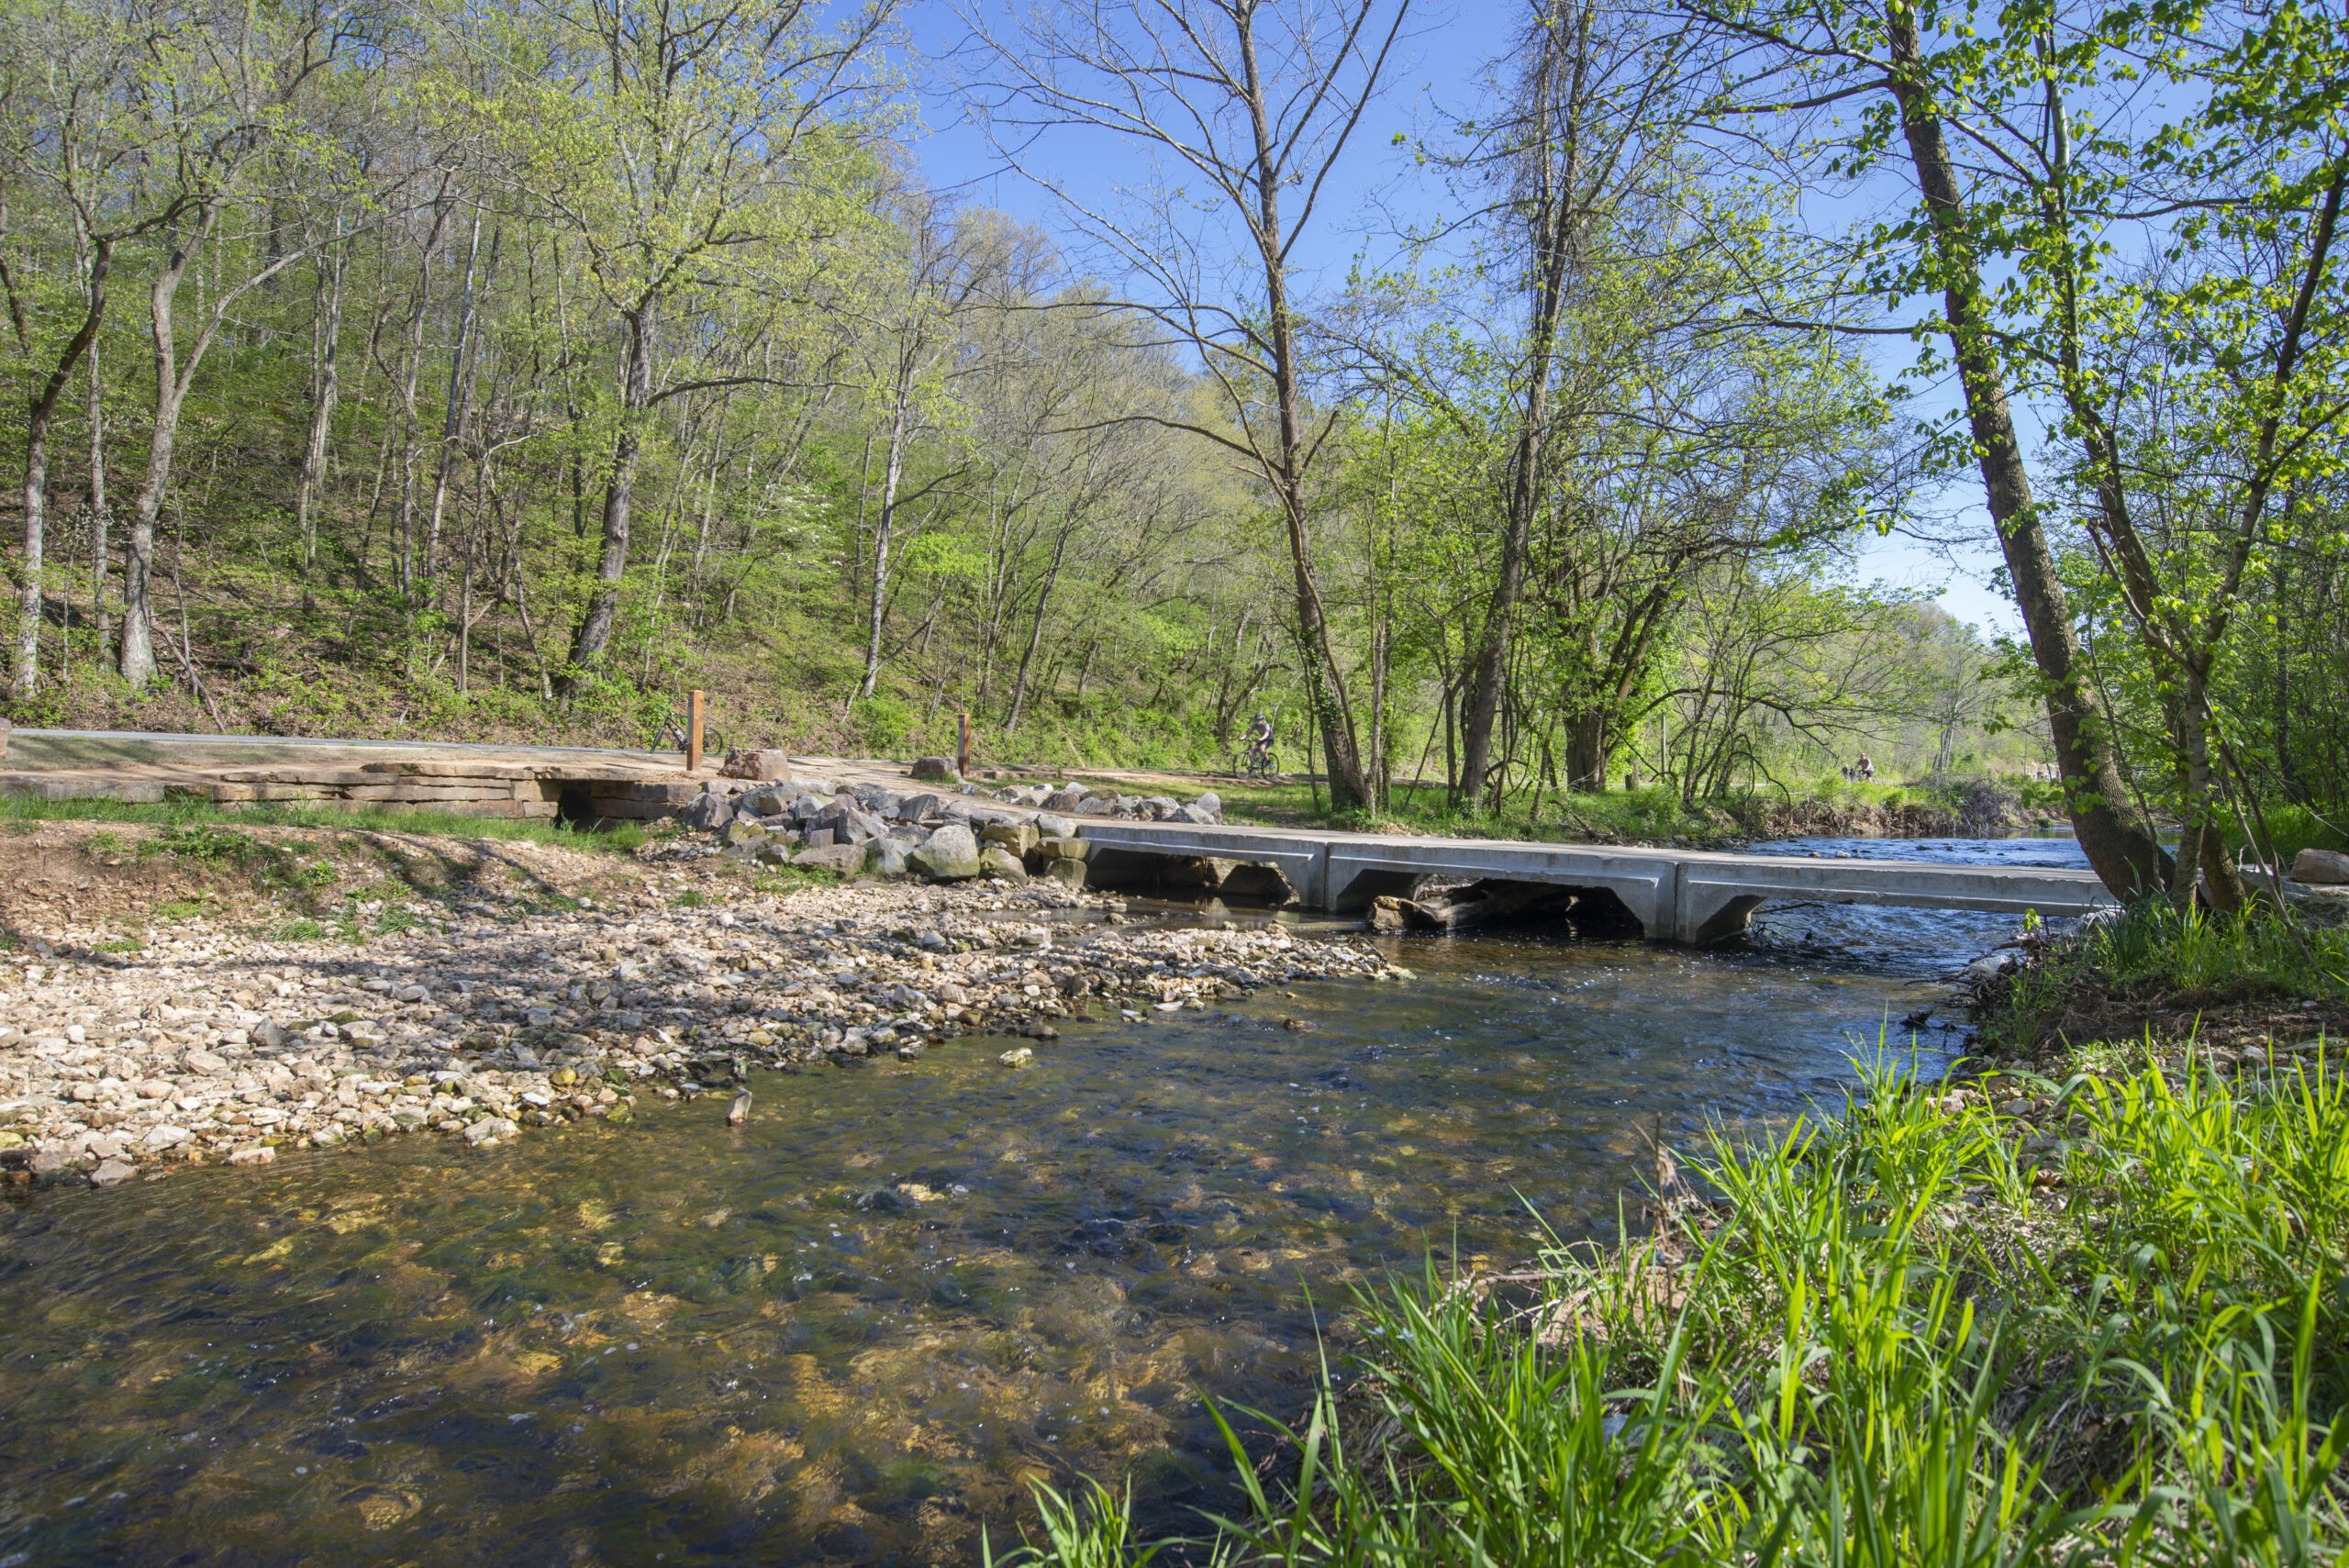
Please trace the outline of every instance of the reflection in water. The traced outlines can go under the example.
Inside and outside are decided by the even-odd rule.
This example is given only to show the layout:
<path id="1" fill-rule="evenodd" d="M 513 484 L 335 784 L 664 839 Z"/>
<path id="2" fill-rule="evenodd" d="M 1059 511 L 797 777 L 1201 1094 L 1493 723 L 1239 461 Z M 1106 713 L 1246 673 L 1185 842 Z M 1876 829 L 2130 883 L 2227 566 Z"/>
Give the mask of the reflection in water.
<path id="1" fill-rule="evenodd" d="M 1856 1042 L 1943 995 L 1933 977 L 1997 940 L 2006 927 L 1987 917 L 1799 908 L 1765 916 L 1750 946 L 1724 954 L 1495 938 L 1398 942 L 1408 985 L 1324 984 L 1259 996 L 1241 1009 L 1073 1024 L 1023 1072 L 996 1065 L 1000 1042 L 952 1041 L 923 1062 L 767 1079 L 749 1126 L 729 1129 L 725 1096 L 645 1110 L 633 1128 L 583 1125 L 484 1153 L 433 1139 L 286 1161 L 262 1173 L 205 1169 L 116 1191 L 42 1194 L 0 1215 L 0 1561 L 167 1562 L 923 1562 L 969 1560 L 984 1521 L 1002 1541 L 1031 1477 L 1132 1474 L 1146 1514 L 1165 1526 L 1226 1499 L 1222 1452 L 1198 1392 L 1294 1409 L 1317 1363 L 1316 1317 L 1298 1288 L 1342 1307 L 1345 1279 L 1415 1268 L 1429 1247 L 1507 1257 L 1533 1239 L 1530 1205 L 1564 1233 L 1604 1234 L 1640 1173 L 1645 1127 L 1687 1140 L 1708 1122 L 1781 1118 L 1841 1091 Z"/>

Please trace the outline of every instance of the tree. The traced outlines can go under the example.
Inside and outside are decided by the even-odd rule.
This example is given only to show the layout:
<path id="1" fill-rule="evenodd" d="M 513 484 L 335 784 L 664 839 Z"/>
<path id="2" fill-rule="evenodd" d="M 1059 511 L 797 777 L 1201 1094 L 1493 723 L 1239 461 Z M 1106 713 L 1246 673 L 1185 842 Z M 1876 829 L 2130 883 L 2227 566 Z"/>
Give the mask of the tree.
<path id="1" fill-rule="evenodd" d="M 557 688 L 566 695 L 600 665 L 610 643 L 629 556 L 640 462 L 651 411 L 669 399 L 764 379 L 696 328 L 729 290 L 781 299 L 807 287 L 826 243 L 861 221 L 869 167 L 854 110 L 860 66 L 887 15 L 885 0 L 852 14 L 838 31 L 822 30 L 802 0 L 691 0 L 685 5 L 553 0 L 524 21 L 482 17 L 483 41 L 500 61 L 494 85 L 454 92 L 496 156 L 484 176 L 501 183 L 517 213 L 564 233 L 578 246 L 595 299 L 618 337 L 599 526 L 600 555 Z M 696 350 L 664 358 L 664 334 Z"/>
<path id="2" fill-rule="evenodd" d="M 981 67 L 972 91 L 1008 161 L 1051 193 L 1135 275 L 1142 308 L 1197 350 L 1221 395 L 1228 422 L 1168 420 L 1237 456 L 1263 484 L 1281 521 L 1292 575 L 1294 630 L 1336 806 L 1350 808 L 1373 799 L 1345 669 L 1320 582 L 1315 544 L 1313 473 L 1339 412 L 1313 408 L 1297 284 L 1297 250 L 1313 228 L 1327 185 L 1375 96 L 1408 13 L 1408 0 L 1105 0 L 1082 8 L 1031 11 L 1008 33 L 968 11 Z M 1201 181 L 1205 199 L 1194 200 L 1184 186 L 1128 195 L 1116 209 L 1092 200 L 1030 156 L 1036 135 L 1059 129 L 1127 140 L 1172 161 L 1179 181 Z"/>
<path id="3" fill-rule="evenodd" d="M 1722 40 L 1728 58 L 1716 113 L 1742 128 L 1763 115 L 1787 128 L 1781 137 L 1788 149 L 1823 148 L 1826 172 L 1847 178 L 1892 176 L 1887 154 L 1900 148 L 1919 206 L 1906 220 L 1875 226 L 1862 237 L 1858 284 L 1878 297 L 1940 295 L 1941 313 L 1898 329 L 1946 339 L 1965 398 L 1967 435 L 1964 450 L 1976 468 L 2040 676 L 2068 806 L 2083 849 L 2101 878 L 2119 895 L 2132 896 L 2165 884 L 2170 863 L 2145 824 L 2130 819 L 2109 728 L 2099 715 L 2010 406 L 1991 292 L 1984 282 L 1985 227 L 1949 145 L 1955 91 L 1985 46 L 1959 10 L 1893 1 L 1854 6 L 1820 0 L 1683 0 L 1687 13 Z M 1926 34 L 1946 28 L 1953 47 L 1929 53 Z M 1850 123 L 1832 117 L 1846 104 L 1861 110 Z"/>

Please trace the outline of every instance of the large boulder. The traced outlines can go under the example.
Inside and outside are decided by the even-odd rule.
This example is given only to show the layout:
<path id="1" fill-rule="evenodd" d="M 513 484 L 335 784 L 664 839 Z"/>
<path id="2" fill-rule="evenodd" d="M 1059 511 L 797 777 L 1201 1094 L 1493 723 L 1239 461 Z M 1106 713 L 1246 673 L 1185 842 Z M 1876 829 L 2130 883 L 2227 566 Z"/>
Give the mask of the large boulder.
<path id="1" fill-rule="evenodd" d="M 1039 839 L 1036 847 L 1037 853 L 1046 859 L 1063 859 L 1082 861 L 1087 858 L 1089 851 L 1088 841 L 1073 835 L 1056 836 Z"/>
<path id="2" fill-rule="evenodd" d="M 960 783 L 960 776 L 952 759 L 941 756 L 929 756 L 918 759 L 909 769 L 909 776 L 915 780 L 952 783 Z"/>
<path id="3" fill-rule="evenodd" d="M 981 831 L 982 845 L 1001 847 L 1016 857 L 1023 856 L 1035 847 L 1039 840 L 1038 830 L 1032 823 L 1023 820 L 1005 822 L 989 822 Z"/>
<path id="4" fill-rule="evenodd" d="M 814 828 L 831 829 L 836 843 L 859 843 L 883 836 L 887 830 L 886 824 L 863 809 L 851 800 L 844 798 L 818 813 L 812 820 Z"/>
<path id="5" fill-rule="evenodd" d="M 1073 838 L 1077 832 L 1077 826 L 1072 818 L 1064 815 L 1046 813 L 1034 817 L 1034 824 L 1041 838 Z"/>
<path id="6" fill-rule="evenodd" d="M 1191 805 L 1198 810 L 1207 814 L 1210 819 L 1220 819 L 1221 804 L 1219 797 L 1214 791 L 1202 793 Z"/>
<path id="7" fill-rule="evenodd" d="M 1085 886 L 1088 874 L 1086 862 L 1074 859 L 1054 859 L 1046 862 L 1041 874 L 1068 887 L 1080 890 Z"/>
<path id="8" fill-rule="evenodd" d="M 1085 795 L 1085 792 L 1077 786 L 1065 785 L 1050 793 L 1041 804 L 1046 810 L 1062 813 L 1074 811 Z"/>
<path id="9" fill-rule="evenodd" d="M 729 796 L 713 792 L 705 792 L 687 804 L 679 814 L 680 819 L 686 827 L 700 831 L 714 831 L 723 828 L 733 820 L 737 813 L 734 803 Z"/>
<path id="10" fill-rule="evenodd" d="M 2349 885 L 2349 854 L 2309 847 L 2299 851 L 2292 864 L 2291 880 L 2308 885 Z"/>
<path id="11" fill-rule="evenodd" d="M 1004 881 L 1023 882 L 1027 879 L 1027 873 L 1020 860 L 1008 850 L 999 845 L 990 844 L 981 851 L 979 858 L 981 873 L 985 876 Z"/>
<path id="12" fill-rule="evenodd" d="M 1105 817 L 1112 815 L 1116 802 L 1114 796 L 1089 795 L 1081 798 L 1070 808 L 1074 815 L 1085 817 Z"/>
<path id="13" fill-rule="evenodd" d="M 867 847 L 868 851 L 865 869 L 868 873 L 891 879 L 901 878 L 910 874 L 909 856 L 912 846 L 903 840 L 894 837 L 884 837 L 874 840 Z"/>
<path id="14" fill-rule="evenodd" d="M 941 828 L 908 855 L 908 864 L 916 873 L 936 881 L 963 880 L 977 876 L 982 870 L 978 842 L 969 828 L 960 824 L 951 824 Z"/>
<path id="15" fill-rule="evenodd" d="M 790 774 L 791 762 L 787 752 L 777 749 L 746 749 L 729 751 L 719 771 L 723 778 L 765 781 L 785 779 Z"/>
<path id="16" fill-rule="evenodd" d="M 793 859 L 793 865 L 830 871 L 843 877 L 853 876 L 863 870 L 867 857 L 867 845 L 861 843 L 813 847 L 804 850 Z"/>

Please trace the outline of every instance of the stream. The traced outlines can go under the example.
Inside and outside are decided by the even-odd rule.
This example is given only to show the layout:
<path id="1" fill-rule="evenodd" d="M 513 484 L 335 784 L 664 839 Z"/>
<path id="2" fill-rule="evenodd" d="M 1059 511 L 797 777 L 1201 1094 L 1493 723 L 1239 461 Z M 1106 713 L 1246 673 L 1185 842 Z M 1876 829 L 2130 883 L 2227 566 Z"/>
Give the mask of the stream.
<path id="1" fill-rule="evenodd" d="M 1797 904 L 1764 909 L 1747 940 L 1713 952 L 1513 933 L 1390 941 L 1414 982 L 1268 990 L 1228 1009 L 1069 1021 L 1021 1072 L 996 1063 L 1006 1040 L 949 1040 L 918 1063 L 762 1076 L 748 1125 L 729 1128 L 726 1096 L 643 1104 L 634 1126 L 584 1123 L 481 1153 L 433 1137 L 285 1159 L 261 1172 L 206 1167 L 117 1189 L 41 1192 L 0 1206 L 0 1563 L 917 1563 L 976 1562 L 981 1529 L 1013 1543 L 1030 1481 L 1130 1477 L 1143 1520 L 1163 1530 L 1233 1504 L 1228 1458 L 1200 1394 L 1293 1415 L 1351 1285 L 1443 1260 L 1520 1259 L 1546 1224 L 1564 1237 L 1608 1236 L 1651 1168 L 1650 1137 L 1683 1145 L 1835 1104 L 1880 1037 L 1931 1075 L 1962 1042 L 1944 976 L 2012 933 L 2003 917 Z M 1788 841 L 1777 852 L 2080 865 L 2070 840 Z"/>

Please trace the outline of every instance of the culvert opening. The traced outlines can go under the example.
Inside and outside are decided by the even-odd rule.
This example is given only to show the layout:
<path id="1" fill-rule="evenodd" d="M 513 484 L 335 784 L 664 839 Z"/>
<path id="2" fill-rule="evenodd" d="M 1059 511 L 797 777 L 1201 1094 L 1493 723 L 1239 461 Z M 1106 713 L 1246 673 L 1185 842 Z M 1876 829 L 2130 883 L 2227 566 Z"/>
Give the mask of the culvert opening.
<path id="1" fill-rule="evenodd" d="M 1642 924 L 1611 888 L 1574 888 L 1574 901 L 1565 913 L 1565 922 L 1575 938 L 1586 940 L 1614 940 L 1641 938 L 1645 932 Z"/>
<path id="2" fill-rule="evenodd" d="M 593 829 L 597 824 L 597 817 L 593 808 L 590 786 L 583 782 L 566 784 L 562 786 L 558 796 L 555 818 L 558 825 L 576 829 Z"/>

